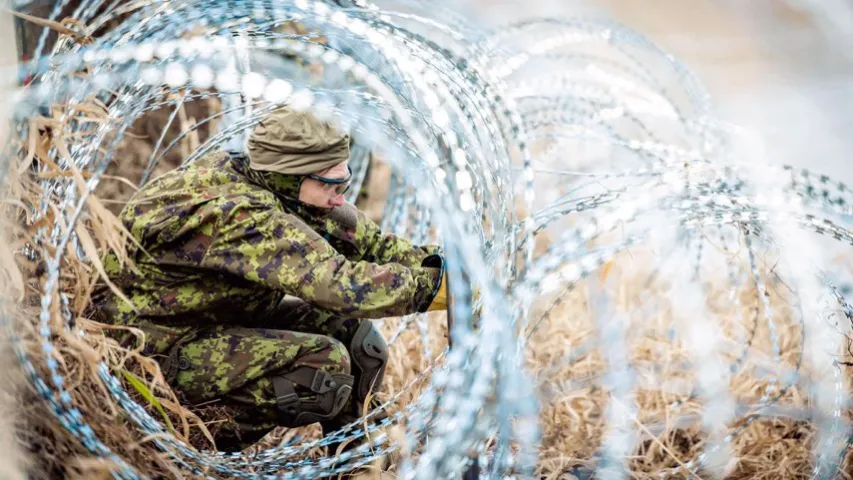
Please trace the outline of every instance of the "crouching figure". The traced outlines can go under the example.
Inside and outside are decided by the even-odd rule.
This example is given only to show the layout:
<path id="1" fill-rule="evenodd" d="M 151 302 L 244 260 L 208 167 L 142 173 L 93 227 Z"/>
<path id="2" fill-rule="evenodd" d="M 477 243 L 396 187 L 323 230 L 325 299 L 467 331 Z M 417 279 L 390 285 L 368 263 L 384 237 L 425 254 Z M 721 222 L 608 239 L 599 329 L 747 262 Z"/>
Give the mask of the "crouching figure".
<path id="1" fill-rule="evenodd" d="M 283 107 L 270 114 L 252 132 L 245 152 L 215 152 L 155 179 L 134 195 L 119 217 L 132 236 L 127 252 L 134 265 L 120 266 L 117 255 L 109 254 L 104 261 L 108 276 L 132 303 L 101 287 L 94 298 L 103 322 L 138 328 L 145 333 L 144 353 L 158 360 L 169 383 L 192 404 L 216 401 L 230 411 L 234 426 L 222 430 L 215 439 L 219 450 L 235 452 L 253 444 L 277 426 L 297 427 L 319 422 L 327 433 L 360 417 L 369 393 L 380 388 L 389 354 L 386 341 L 370 320 L 446 308 L 443 256 L 437 246 L 415 246 L 401 238 L 381 232 L 376 224 L 343 199 L 352 175 L 348 162 L 350 138 L 311 114 Z"/>

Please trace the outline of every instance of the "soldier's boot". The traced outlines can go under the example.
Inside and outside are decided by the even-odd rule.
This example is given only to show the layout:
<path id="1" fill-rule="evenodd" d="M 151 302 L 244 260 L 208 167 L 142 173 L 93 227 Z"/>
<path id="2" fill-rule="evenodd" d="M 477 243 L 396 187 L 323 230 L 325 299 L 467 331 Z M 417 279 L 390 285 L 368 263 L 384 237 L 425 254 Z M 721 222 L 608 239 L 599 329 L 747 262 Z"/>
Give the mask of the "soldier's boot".
<path id="1" fill-rule="evenodd" d="M 369 413 L 380 404 L 375 398 L 367 399 L 370 392 L 378 391 L 383 381 L 388 358 L 388 346 L 382 335 L 370 321 L 364 320 L 359 326 L 354 334 L 349 346 L 350 357 L 352 362 L 352 371 L 354 378 L 354 390 L 352 399 L 347 408 L 335 418 L 321 422 L 324 435 L 328 435 L 361 418 L 364 413 Z M 378 411 L 370 418 L 370 423 L 375 423 L 387 418 L 387 414 L 383 411 Z M 346 451 L 359 446 L 362 442 L 357 439 L 344 444 L 341 452 Z M 335 455 L 341 446 L 339 442 L 329 445 L 329 455 Z"/>

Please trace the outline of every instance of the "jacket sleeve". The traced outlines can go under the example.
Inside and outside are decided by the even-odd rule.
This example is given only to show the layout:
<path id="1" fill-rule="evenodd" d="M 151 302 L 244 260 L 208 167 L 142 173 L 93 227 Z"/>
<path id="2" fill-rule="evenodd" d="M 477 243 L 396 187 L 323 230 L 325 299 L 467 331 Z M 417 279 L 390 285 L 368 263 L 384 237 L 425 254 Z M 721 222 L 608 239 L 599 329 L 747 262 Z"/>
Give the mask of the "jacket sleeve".
<path id="1" fill-rule="evenodd" d="M 234 210 L 225 218 L 202 260 L 202 267 L 225 271 L 241 278 L 300 298 L 319 307 L 343 316 L 365 318 L 377 318 L 402 315 L 426 311 L 434 296 L 441 273 L 439 268 L 408 267 L 398 263 L 379 264 L 368 261 L 350 261 L 340 254 L 318 234 L 309 228 L 298 218 L 276 209 L 259 206 L 245 206 Z"/>
<path id="2" fill-rule="evenodd" d="M 364 236 L 366 237 L 364 255 L 363 259 L 379 263 L 398 263 L 409 266 L 420 266 L 428 256 L 441 254 L 439 246 L 416 246 L 407 240 L 388 233 L 383 233 L 374 222 L 362 215 L 364 219 Z"/>
<path id="3" fill-rule="evenodd" d="M 349 203 L 343 206 L 337 207 L 326 221 L 325 232 L 337 238 L 351 243 L 359 253 L 361 260 L 382 264 L 397 263 L 407 267 L 420 267 L 427 257 L 441 254 L 440 248 L 436 246 L 416 246 L 407 240 L 381 231 L 379 226 L 354 206 Z"/>

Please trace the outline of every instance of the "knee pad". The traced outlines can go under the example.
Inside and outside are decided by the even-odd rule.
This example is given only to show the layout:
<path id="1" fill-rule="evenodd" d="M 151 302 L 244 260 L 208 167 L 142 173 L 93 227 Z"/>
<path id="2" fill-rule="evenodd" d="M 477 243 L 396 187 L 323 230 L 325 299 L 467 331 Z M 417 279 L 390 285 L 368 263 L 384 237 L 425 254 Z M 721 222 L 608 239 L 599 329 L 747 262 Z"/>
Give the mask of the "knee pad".
<path id="1" fill-rule="evenodd" d="M 330 374 L 324 371 L 308 367 L 303 367 L 292 372 L 275 376 L 272 380 L 282 426 L 293 428 L 307 425 L 336 417 L 343 409 L 350 397 L 354 380 L 353 376 L 345 374 Z M 299 396 L 293 387 L 293 383 L 311 390 Z"/>
<path id="2" fill-rule="evenodd" d="M 381 387 L 389 354 L 387 343 L 375 326 L 369 320 L 363 320 L 354 335 L 350 345 L 350 355 L 353 366 L 353 372 L 356 378 L 355 397 L 359 402 L 363 402 L 371 389 L 375 391 Z"/>

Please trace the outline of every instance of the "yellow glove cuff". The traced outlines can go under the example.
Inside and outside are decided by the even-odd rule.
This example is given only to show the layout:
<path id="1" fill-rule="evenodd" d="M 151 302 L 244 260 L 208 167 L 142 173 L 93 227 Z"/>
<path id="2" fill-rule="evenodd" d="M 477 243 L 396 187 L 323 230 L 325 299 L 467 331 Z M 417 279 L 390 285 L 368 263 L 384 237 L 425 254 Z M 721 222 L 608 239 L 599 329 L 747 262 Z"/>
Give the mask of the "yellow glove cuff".
<path id="1" fill-rule="evenodd" d="M 446 276 L 446 272 L 442 276 L 441 283 L 435 296 L 427 311 L 441 311 L 446 310 L 447 306 Z"/>

